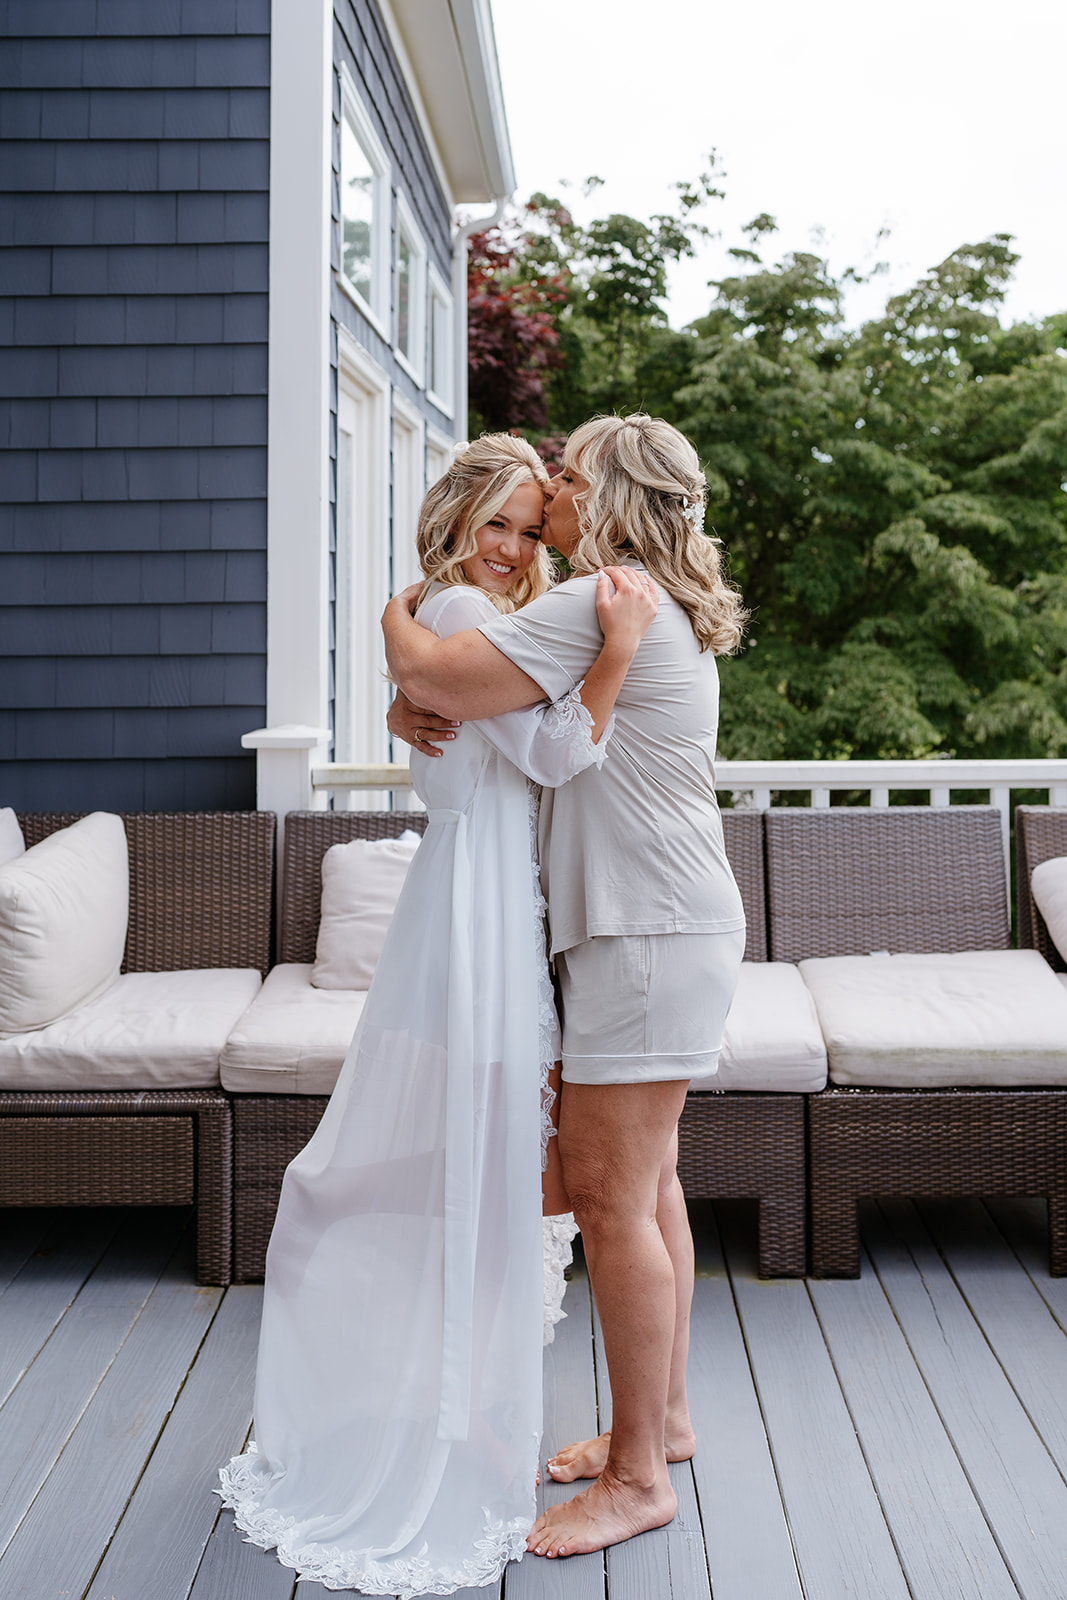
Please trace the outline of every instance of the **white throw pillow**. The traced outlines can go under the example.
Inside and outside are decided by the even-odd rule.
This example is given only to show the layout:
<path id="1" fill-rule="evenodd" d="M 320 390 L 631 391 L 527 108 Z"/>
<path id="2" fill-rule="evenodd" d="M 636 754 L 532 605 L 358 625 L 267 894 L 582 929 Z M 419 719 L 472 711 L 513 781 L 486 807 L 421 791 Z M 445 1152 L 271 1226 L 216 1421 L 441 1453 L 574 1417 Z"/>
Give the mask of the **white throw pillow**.
<path id="1" fill-rule="evenodd" d="M 314 987 L 324 989 L 366 990 L 370 984 L 401 889 L 421 837 L 411 829 L 396 839 L 358 840 L 332 846 L 323 856 L 321 917 L 311 982 Z"/>
<path id="2" fill-rule="evenodd" d="M 1067 857 L 1057 857 L 1045 861 L 1036 866 L 1031 875 L 1031 886 L 1034 900 L 1048 928 L 1049 933 L 1061 956 L 1067 961 Z"/>
<path id="3" fill-rule="evenodd" d="M 25 853 L 25 842 L 15 813 L 11 807 L 0 808 L 0 865 Z"/>
<path id="4" fill-rule="evenodd" d="M 0 868 L 0 1035 L 16 1034 L 50 1025 L 103 993 L 119 976 L 125 946 L 129 909 L 129 863 L 125 830 L 120 817 L 98 811 L 51 835 Z"/>

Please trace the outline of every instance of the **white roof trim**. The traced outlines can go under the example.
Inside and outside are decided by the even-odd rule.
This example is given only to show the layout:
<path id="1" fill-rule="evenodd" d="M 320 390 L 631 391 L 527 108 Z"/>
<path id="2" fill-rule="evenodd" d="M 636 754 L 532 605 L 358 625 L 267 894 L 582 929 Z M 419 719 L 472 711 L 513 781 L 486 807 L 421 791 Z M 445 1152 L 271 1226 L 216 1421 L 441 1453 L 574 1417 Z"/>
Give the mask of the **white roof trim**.
<path id="1" fill-rule="evenodd" d="M 453 209 L 455 204 L 450 182 L 425 105 L 419 83 L 392 5 L 391 0 L 378 0 L 378 7 L 407 88 L 410 94 L 437 178 L 441 186 L 447 204 Z"/>
<path id="2" fill-rule="evenodd" d="M 399 39 L 397 54 L 416 105 L 447 178 L 447 188 L 453 201 L 482 203 L 511 195 L 515 179 L 489 0 L 380 0 L 382 14 L 394 43 Z"/>

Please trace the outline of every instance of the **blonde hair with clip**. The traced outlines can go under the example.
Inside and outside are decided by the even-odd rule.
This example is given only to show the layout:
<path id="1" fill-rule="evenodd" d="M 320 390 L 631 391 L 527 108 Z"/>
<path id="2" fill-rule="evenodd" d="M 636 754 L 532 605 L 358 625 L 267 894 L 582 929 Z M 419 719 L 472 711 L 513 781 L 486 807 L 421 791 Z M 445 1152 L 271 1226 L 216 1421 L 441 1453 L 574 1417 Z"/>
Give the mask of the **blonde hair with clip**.
<path id="1" fill-rule="evenodd" d="M 416 537 L 418 555 L 425 582 L 418 601 L 422 602 L 431 583 L 470 584 L 462 564 L 477 554 L 476 532 L 497 514 L 516 489 L 530 482 L 542 488 L 548 481 L 547 470 L 531 445 L 525 439 L 505 433 L 485 434 L 472 442 L 458 447 L 450 467 L 429 489 L 420 509 Z M 510 613 L 549 589 L 554 575 L 548 552 L 542 544 L 530 566 L 505 595 L 484 591 L 499 610 Z"/>
<path id="2" fill-rule="evenodd" d="M 570 561 L 576 576 L 633 558 L 686 610 L 701 650 L 725 655 L 738 647 L 746 616 L 739 594 L 727 583 L 721 572 L 720 541 L 702 531 L 705 479 L 694 448 L 678 430 L 664 420 L 639 413 L 624 417 L 600 417 L 583 424 L 568 437 L 564 467 L 588 481 L 589 488 L 574 496 L 580 538 Z"/>

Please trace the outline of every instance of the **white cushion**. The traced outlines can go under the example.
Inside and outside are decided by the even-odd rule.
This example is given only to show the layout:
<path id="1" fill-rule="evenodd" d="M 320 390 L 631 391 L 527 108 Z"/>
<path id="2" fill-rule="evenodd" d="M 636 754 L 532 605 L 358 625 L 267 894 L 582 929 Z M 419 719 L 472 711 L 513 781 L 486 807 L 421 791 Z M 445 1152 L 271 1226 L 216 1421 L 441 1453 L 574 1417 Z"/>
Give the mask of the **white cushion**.
<path id="1" fill-rule="evenodd" d="M 21 856 L 25 851 L 25 842 L 14 810 L 9 807 L 0 808 L 0 865 Z"/>
<path id="2" fill-rule="evenodd" d="M 235 1026 L 221 1055 L 220 1072 L 222 1086 L 233 1092 L 323 1095 L 331 1094 L 367 997 L 364 991 L 315 988 L 311 981 L 311 964 L 281 964 L 271 970 L 254 1001 Z"/>
<path id="3" fill-rule="evenodd" d="M 829 1058 L 831 1080 L 838 1084 L 904 1087 L 1067 1085 L 1067 993 L 1042 957 L 1032 950 L 857 956 L 804 960 L 798 966 L 813 995 Z"/>
<path id="4" fill-rule="evenodd" d="M 91 1001 L 116 982 L 123 960 L 129 912 L 129 872 L 126 833 L 119 817 L 98 811 L 49 836 L 29 850 L 0 866 L 0 1036 L 44 1027 Z"/>
<path id="5" fill-rule="evenodd" d="M 203 969 L 191 971 L 124 974 L 107 991 L 72 1014 L 44 1028 L 0 1040 L 0 1088 L 7 1090 L 120 1090 L 217 1087 L 219 1055 L 230 1032 L 262 984 L 258 970 Z"/>
<path id="6" fill-rule="evenodd" d="M 1047 926 L 1052 939 L 1061 956 L 1067 959 L 1067 857 L 1056 857 L 1040 863 L 1031 873 L 1031 886 L 1034 900 Z"/>
<path id="7" fill-rule="evenodd" d="M 399 839 L 357 840 L 332 846 L 323 856 L 321 918 L 311 982 L 320 989 L 366 990 L 370 984 L 407 871 L 422 836 L 409 829 Z"/>
<path id="8" fill-rule="evenodd" d="M 793 963 L 743 962 L 737 988 L 726 1022 L 718 1074 L 691 1090 L 740 1090 L 808 1093 L 820 1091 L 827 1082 L 827 1057 L 812 998 Z"/>

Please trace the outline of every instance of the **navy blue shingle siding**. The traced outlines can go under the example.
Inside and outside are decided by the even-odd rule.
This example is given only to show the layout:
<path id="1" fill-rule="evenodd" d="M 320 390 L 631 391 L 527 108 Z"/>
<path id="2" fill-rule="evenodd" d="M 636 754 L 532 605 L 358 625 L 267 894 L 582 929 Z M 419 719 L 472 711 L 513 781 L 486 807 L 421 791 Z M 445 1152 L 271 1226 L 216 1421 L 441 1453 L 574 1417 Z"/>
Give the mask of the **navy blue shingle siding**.
<path id="1" fill-rule="evenodd" d="M 0 803 L 27 809 L 244 808 L 255 804 L 255 758 L 241 751 L 239 736 L 265 718 L 266 462 L 270 0 L 4 0 L 0 9 L 0 323 Z"/>

